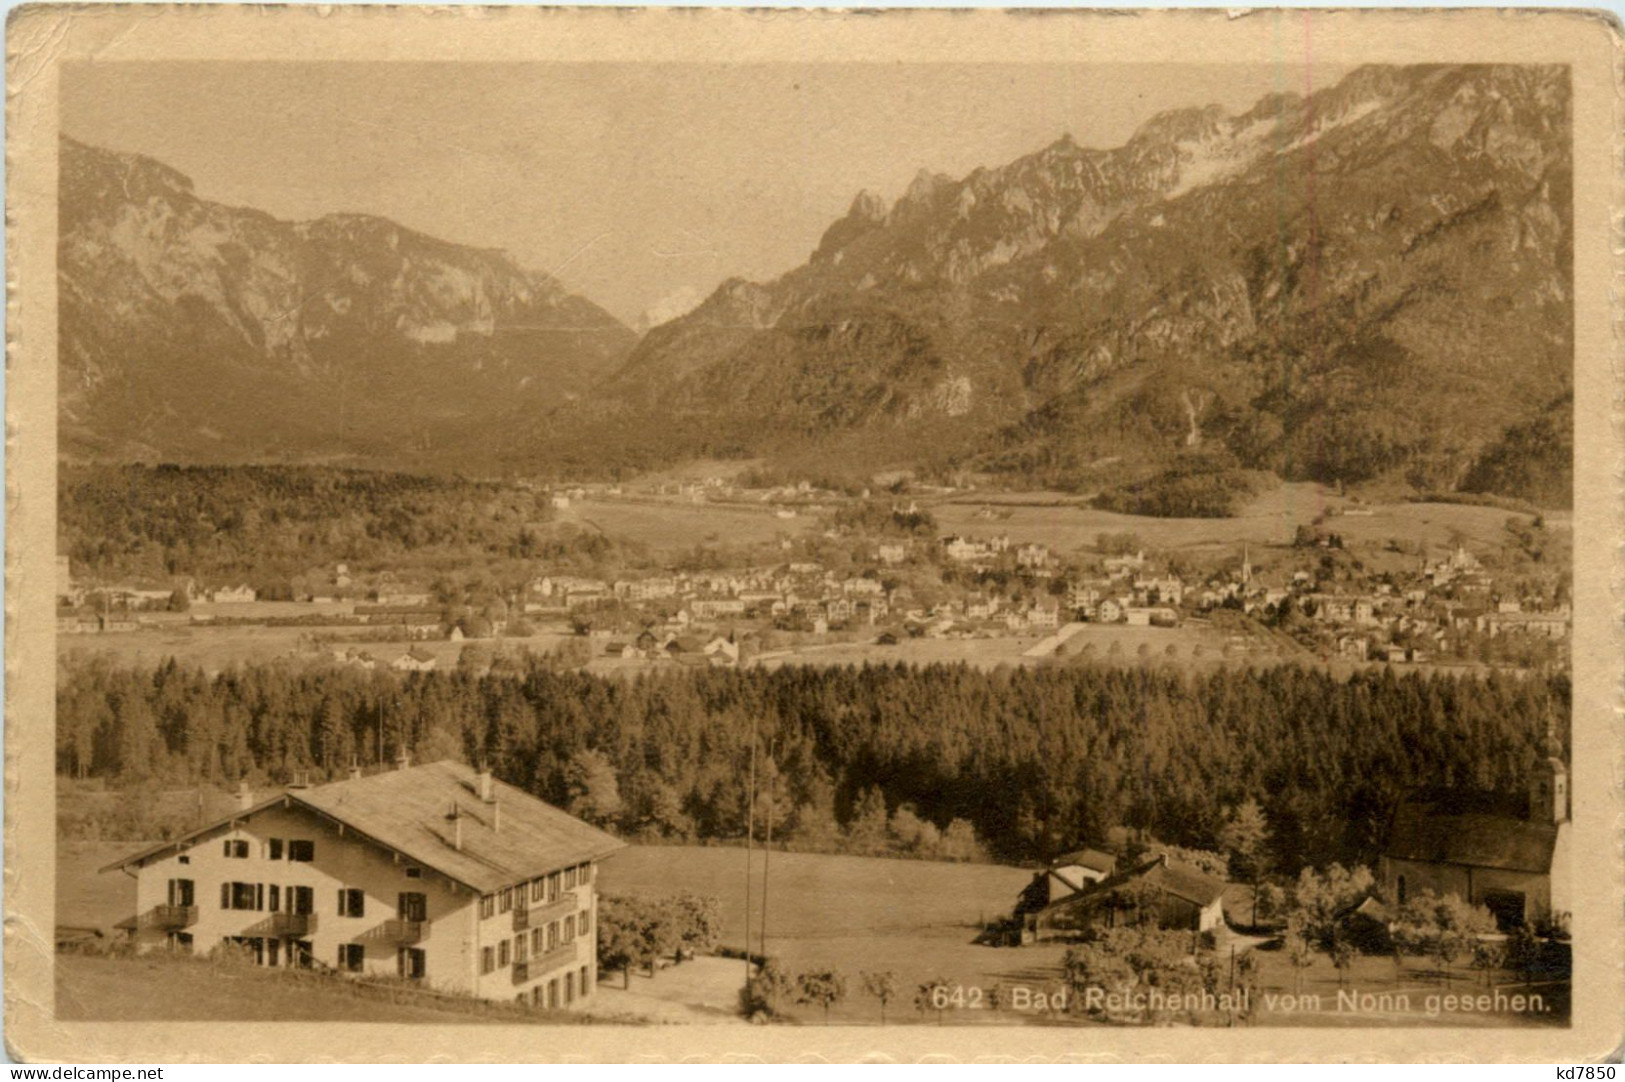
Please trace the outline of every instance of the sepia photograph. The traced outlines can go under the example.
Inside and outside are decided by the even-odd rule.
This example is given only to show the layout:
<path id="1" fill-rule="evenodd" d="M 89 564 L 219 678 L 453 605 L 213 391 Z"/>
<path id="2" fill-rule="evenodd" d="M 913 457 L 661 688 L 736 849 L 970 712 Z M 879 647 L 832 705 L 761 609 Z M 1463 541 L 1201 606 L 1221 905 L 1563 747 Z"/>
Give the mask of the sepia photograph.
<path id="1" fill-rule="evenodd" d="M 1606 638 L 1617 618 L 1613 343 L 1575 253 L 1617 180 L 1576 119 L 1616 108 L 1559 48 L 1392 52 L 1356 47 L 1359 17 L 1274 12 L 1228 31 L 1260 44 L 1232 60 L 1194 49 L 884 52 L 909 21 L 828 13 L 808 34 L 853 33 L 853 54 L 701 48 L 747 28 L 721 12 L 599 30 L 633 47 L 692 26 L 696 48 L 638 55 L 574 44 L 556 11 L 535 25 L 538 52 L 155 54 L 162 24 L 223 22 L 167 8 L 130 48 L 61 50 L 26 148 L 41 180 L 36 258 L 9 281 L 39 295 L 54 338 L 12 334 L 12 426 L 32 438 L 33 481 L 9 470 L 42 540 L 8 565 L 8 673 L 31 626 L 40 713 L 7 708 L 9 872 L 22 816 L 54 883 L 35 921 L 50 1024 L 394 1023 L 426 1041 L 457 1026 L 599 1034 L 601 1043 L 703 1026 L 809 1046 L 838 1030 L 854 1049 L 1155 1031 L 1172 1042 L 1361 1030 L 1566 1039 L 1583 1008 L 1582 958 L 1617 955 L 1618 794 L 1578 776 L 1617 758 L 1618 654 Z M 1577 402 L 1601 407 L 1592 488 L 1577 484 Z M 1072 22 L 987 14 L 986 29 L 1066 43 Z M 1591 1004 L 1619 1032 L 1618 989 L 1594 983 Z M 38 750 L 18 787 L 19 740 Z"/>

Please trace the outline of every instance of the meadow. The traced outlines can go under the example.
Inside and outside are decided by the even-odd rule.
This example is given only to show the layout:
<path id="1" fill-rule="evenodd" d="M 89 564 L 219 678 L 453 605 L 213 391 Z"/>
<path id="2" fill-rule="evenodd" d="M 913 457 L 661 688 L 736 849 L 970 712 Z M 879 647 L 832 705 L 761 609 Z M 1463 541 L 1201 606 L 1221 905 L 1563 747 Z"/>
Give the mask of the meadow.
<path id="1" fill-rule="evenodd" d="M 652 555 L 684 552 L 706 543 L 745 546 L 772 543 L 784 537 L 792 537 L 815 530 L 819 524 L 817 516 L 802 514 L 784 520 L 776 516 L 773 508 L 733 504 L 692 503 L 675 500 L 603 499 L 577 502 L 557 512 L 554 521 L 596 531 L 616 541 L 645 546 Z"/>
<path id="2" fill-rule="evenodd" d="M 387 666 L 414 647 L 434 655 L 438 669 L 452 668 L 468 643 L 444 640 L 409 640 L 402 638 L 374 641 L 358 638 L 366 629 L 355 627 L 277 627 L 237 625 L 233 626 L 172 626 L 146 630 L 86 635 L 64 635 L 57 638 L 58 658 L 80 653 L 105 655 L 122 666 L 150 667 L 172 657 L 181 664 L 195 666 L 214 674 L 234 665 L 260 663 L 282 659 L 326 663 L 331 659 L 333 650 L 353 649 L 371 654 L 379 666 Z M 539 632 L 531 637 L 481 641 L 482 646 L 493 649 L 521 649 L 544 654 L 574 636 L 552 632 Z"/>
<path id="3" fill-rule="evenodd" d="M 1233 518 L 1159 518 L 1121 514 L 1089 508 L 1082 499 L 1053 493 L 1008 494 L 979 497 L 957 496 L 927 504 L 942 533 L 964 533 L 978 537 L 1007 532 L 1013 540 L 1039 542 L 1064 555 L 1094 550 L 1100 534 L 1134 533 L 1147 548 L 1192 554 L 1250 544 L 1263 547 L 1291 545 L 1297 527 L 1326 514 L 1324 529 L 1341 534 L 1349 545 L 1385 545 L 1389 539 L 1424 544 L 1441 555 L 1458 537 L 1472 544 L 1499 546 L 1505 539 L 1505 522 L 1515 514 L 1502 508 L 1445 503 L 1406 502 L 1360 505 L 1317 483 L 1287 483 L 1257 496 Z M 1548 527 L 1565 529 L 1570 517 L 1566 513 L 1547 515 Z M 1333 514 L 1351 508 L 1371 511 L 1370 515 Z M 985 517 L 984 508 L 994 510 L 994 518 Z"/>

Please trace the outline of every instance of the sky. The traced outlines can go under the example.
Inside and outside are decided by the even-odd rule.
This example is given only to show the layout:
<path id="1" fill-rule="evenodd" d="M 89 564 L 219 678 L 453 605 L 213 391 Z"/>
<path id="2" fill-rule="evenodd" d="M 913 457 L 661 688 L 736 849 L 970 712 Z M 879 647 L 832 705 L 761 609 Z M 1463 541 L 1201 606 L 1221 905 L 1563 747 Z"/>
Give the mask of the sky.
<path id="1" fill-rule="evenodd" d="M 191 177 L 200 197 L 300 221 L 335 212 L 373 213 L 449 241 L 505 250 L 525 267 L 550 273 L 632 325 L 649 313 L 667 319 L 694 305 L 728 277 L 769 280 L 801 264 L 862 188 L 893 202 L 922 167 L 956 177 L 1036 151 L 1068 133 L 1082 146 L 1119 147 L 1147 119 L 1167 109 L 1213 104 L 1242 112 L 1267 92 L 1320 90 L 1347 69 L 1225 65 L 794 64 L 86 62 L 63 70 L 61 129 L 88 144 L 150 155 Z"/>

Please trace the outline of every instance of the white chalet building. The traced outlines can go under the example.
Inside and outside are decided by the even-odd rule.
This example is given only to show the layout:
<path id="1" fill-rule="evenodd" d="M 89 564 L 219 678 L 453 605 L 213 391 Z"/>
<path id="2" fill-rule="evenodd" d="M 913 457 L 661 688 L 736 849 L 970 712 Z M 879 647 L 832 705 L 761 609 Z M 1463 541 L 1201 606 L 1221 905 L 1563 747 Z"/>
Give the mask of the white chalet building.
<path id="1" fill-rule="evenodd" d="M 256 804 L 244 789 L 234 815 L 108 865 L 136 877 L 136 915 L 120 924 L 141 945 L 201 951 L 235 943 L 263 966 L 322 968 L 355 975 L 403 977 L 443 990 L 563 1009 L 593 995 L 596 987 L 596 864 L 625 844 L 591 825 L 466 765 L 446 760 L 364 776 L 355 768 L 348 780 L 290 789 Z"/>

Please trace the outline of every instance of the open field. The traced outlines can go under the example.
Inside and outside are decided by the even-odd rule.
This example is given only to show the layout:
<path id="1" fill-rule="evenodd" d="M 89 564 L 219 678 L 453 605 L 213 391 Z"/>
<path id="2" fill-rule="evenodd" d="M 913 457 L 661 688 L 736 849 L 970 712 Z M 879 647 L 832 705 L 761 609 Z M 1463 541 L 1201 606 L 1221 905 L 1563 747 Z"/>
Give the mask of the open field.
<path id="1" fill-rule="evenodd" d="M 75 842 L 59 841 L 57 851 L 55 918 L 57 924 L 101 929 L 107 935 L 116 922 L 134 914 L 136 902 L 135 879 L 117 871 L 97 875 L 97 869 L 127 854 L 141 851 L 148 843 L 136 841 L 122 842 Z"/>
<path id="2" fill-rule="evenodd" d="M 350 647 L 370 653 L 380 665 L 388 665 L 413 646 L 434 654 L 438 668 L 452 668 L 468 642 L 396 639 L 373 642 L 354 638 L 363 628 L 231 626 L 225 627 L 194 626 L 88 635 L 66 635 L 56 638 L 59 658 L 78 652 L 107 655 L 120 665 L 149 666 L 173 656 L 177 661 L 215 673 L 235 664 L 263 663 L 283 658 L 325 662 L 331 658 L 331 650 Z M 480 646 L 492 649 L 523 649 L 544 654 L 572 635 L 543 631 L 530 637 L 478 640 Z M 312 637 L 320 635 L 324 641 L 317 645 Z"/>
<path id="3" fill-rule="evenodd" d="M 1326 511 L 1358 506 L 1322 486 L 1310 483 L 1290 483 L 1260 495 L 1232 519 L 1176 519 L 1127 515 L 1088 508 L 1082 499 L 1057 493 L 991 494 L 985 499 L 960 496 L 927 505 L 944 533 L 960 532 L 976 535 L 1008 533 L 1013 540 L 1042 542 L 1063 555 L 1094 548 L 1101 533 L 1134 533 L 1148 547 L 1172 551 L 1189 551 L 1250 544 L 1262 546 L 1291 545 L 1297 525 L 1308 524 Z M 1367 504 L 1371 515 L 1336 515 L 1325 520 L 1324 529 L 1341 534 L 1349 544 L 1384 544 L 1391 538 L 1423 543 L 1442 551 L 1459 535 L 1471 545 L 1499 546 L 1504 539 L 1504 523 L 1516 513 L 1499 508 L 1440 503 Z M 1548 528 L 1567 529 L 1567 513 L 1547 515 Z M 977 514 L 984 507 L 994 507 L 999 517 L 990 519 Z"/>
<path id="4" fill-rule="evenodd" d="M 990 669 L 1002 664 L 1033 664 L 1033 659 L 1023 658 L 1023 652 L 1041 639 L 1035 635 L 989 638 L 951 639 L 903 639 L 894 645 L 877 645 L 871 636 L 861 642 L 805 645 L 787 651 L 764 655 L 751 663 L 766 668 L 776 668 L 788 665 L 819 667 L 871 664 L 886 665 L 899 663 L 923 665 L 964 663 L 974 668 Z"/>
<path id="5" fill-rule="evenodd" d="M 348 616 L 354 613 L 356 601 L 308 602 L 258 600 L 253 602 L 221 603 L 201 601 L 193 603 L 187 611 L 190 617 L 209 617 L 217 619 L 260 619 L 309 617 L 314 615 L 329 616 Z"/>
<path id="6" fill-rule="evenodd" d="M 1047 947 L 1018 950 L 974 945 L 982 921 L 1006 915 L 1031 873 L 1018 867 L 981 864 L 955 864 L 849 856 L 756 851 L 753 855 L 752 947 L 759 950 L 762 869 L 768 867 L 768 955 L 792 971 L 832 967 L 847 976 L 848 998 L 830 1012 L 832 1021 L 854 1022 L 878 1020 L 878 1003 L 861 992 L 860 971 L 895 970 L 909 1000 L 916 985 L 939 976 L 968 982 L 998 975 L 1010 980 L 1042 963 L 1058 964 L 1062 949 Z M 679 847 L 632 847 L 605 863 L 599 885 L 605 893 L 659 895 L 684 890 L 716 897 L 721 905 L 724 947 L 740 948 L 744 941 L 746 852 L 741 848 Z M 888 1013 L 896 1019 L 915 1014 L 910 1004 L 894 1002 Z M 744 974 L 741 960 L 738 977 L 726 994 L 736 995 Z"/>
<path id="7" fill-rule="evenodd" d="M 60 954 L 56 956 L 56 1018 L 64 1020 L 117 1021 L 210 1021 L 559 1024 L 583 1021 L 582 1016 L 509 1004 L 442 998 L 409 992 L 358 988 L 342 978 L 245 966 L 225 966 L 204 960 L 152 956 L 129 958 Z"/>
<path id="8" fill-rule="evenodd" d="M 615 540 L 645 544 L 652 553 L 667 553 L 687 550 L 707 542 L 736 546 L 771 543 L 783 536 L 795 536 L 817 528 L 818 518 L 804 514 L 790 519 L 779 519 L 768 506 L 758 508 L 737 504 L 723 505 L 666 500 L 607 499 L 578 502 L 558 512 L 556 521 L 598 531 Z"/>

